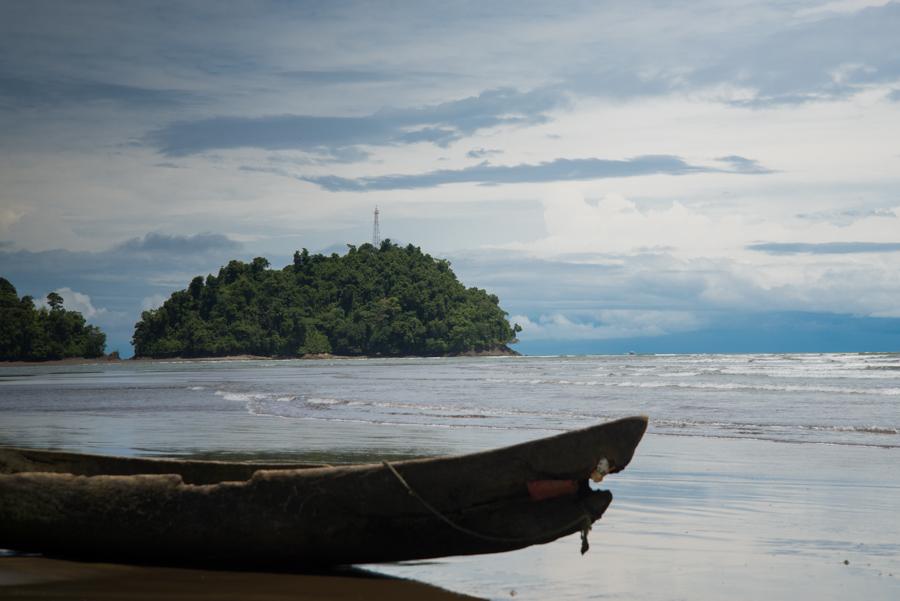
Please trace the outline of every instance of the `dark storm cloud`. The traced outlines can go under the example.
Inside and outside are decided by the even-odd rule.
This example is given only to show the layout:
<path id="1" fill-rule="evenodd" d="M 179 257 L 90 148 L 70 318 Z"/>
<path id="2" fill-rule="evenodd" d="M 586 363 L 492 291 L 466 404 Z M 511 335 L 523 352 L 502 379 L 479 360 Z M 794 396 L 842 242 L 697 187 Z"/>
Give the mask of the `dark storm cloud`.
<path id="1" fill-rule="evenodd" d="M 824 243 L 760 243 L 748 245 L 749 250 L 759 251 L 777 255 L 798 254 L 847 254 L 893 252 L 900 251 L 900 243 L 858 242 L 828 242 Z"/>
<path id="2" fill-rule="evenodd" d="M 521 125 L 541 123 L 548 119 L 546 113 L 564 103 L 564 98 L 560 93 L 549 90 L 522 92 L 511 89 L 488 90 L 476 96 L 418 108 L 384 109 L 370 115 L 355 117 L 332 116 L 286 115 L 251 117 L 216 117 L 176 122 L 148 134 L 147 141 L 165 155 L 182 156 L 215 150 L 253 147 L 271 150 L 297 149 L 301 150 L 338 149 L 358 145 L 381 145 L 426 142 L 443 145 L 485 128 L 503 125 Z"/>
<path id="3" fill-rule="evenodd" d="M 624 160 L 608 160 L 595 158 L 579 159 L 561 159 L 535 164 L 523 164 L 508 166 L 492 165 L 486 162 L 473 166 L 455 170 L 438 170 L 417 174 L 405 174 L 355 178 L 345 178 L 334 176 L 304 177 L 300 179 L 314 183 L 329 191 L 358 191 L 429 188 L 452 183 L 474 183 L 482 185 L 493 185 L 517 183 L 536 183 L 598 179 L 661 174 L 674 175 L 717 172 L 760 174 L 770 172 L 755 161 L 738 157 L 728 157 L 719 160 L 730 164 L 731 169 L 721 169 L 688 164 L 679 157 L 667 155 L 646 155 Z"/>

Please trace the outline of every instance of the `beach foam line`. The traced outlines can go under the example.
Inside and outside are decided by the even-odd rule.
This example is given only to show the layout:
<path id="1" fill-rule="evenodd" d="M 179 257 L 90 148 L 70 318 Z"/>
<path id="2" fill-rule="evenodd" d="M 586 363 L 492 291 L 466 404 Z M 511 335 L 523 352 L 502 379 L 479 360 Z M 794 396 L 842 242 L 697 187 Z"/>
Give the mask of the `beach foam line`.
<path id="1" fill-rule="evenodd" d="M 696 420 L 678 420 L 656 419 L 651 423 L 657 427 L 674 427 L 679 428 L 696 427 L 701 428 L 705 427 L 724 428 L 744 430 L 772 430 L 782 432 L 787 432 L 793 430 L 827 432 L 865 433 L 891 435 L 900 435 L 900 427 L 885 425 L 837 425 L 815 424 L 765 423 L 756 423 Z"/>
<path id="2" fill-rule="evenodd" d="M 272 396 L 265 393 L 246 393 L 232 392 L 220 390 L 215 391 L 215 396 L 219 396 L 228 401 L 245 402 L 263 400 Z"/>
<path id="3" fill-rule="evenodd" d="M 857 388 L 830 386 L 777 385 L 757 384 L 697 382 L 642 382 L 626 381 L 614 383 L 600 383 L 604 386 L 627 388 L 659 388 L 707 390 L 748 391 L 784 392 L 815 393 L 825 393 L 863 395 L 900 396 L 900 388 L 890 387 L 880 388 L 876 387 L 868 388 Z"/>
<path id="4" fill-rule="evenodd" d="M 635 381 L 631 380 L 619 381 L 552 379 L 532 379 L 524 380 L 491 378 L 487 382 L 520 385 L 598 386 L 605 387 L 662 389 L 684 389 L 707 390 L 789 392 L 801 392 L 893 396 L 900 396 L 900 387 L 885 387 L 857 388 L 833 386 L 809 386 L 785 384 L 754 384 L 734 382 L 725 383 L 709 382 Z"/>
<path id="5" fill-rule="evenodd" d="M 690 438 L 694 437 L 727 440 L 752 440 L 790 444 L 805 444 L 846 447 L 857 447 L 887 449 L 900 449 L 900 444 L 865 441 L 827 440 L 813 440 L 805 438 L 795 438 L 749 434 L 708 433 L 698 434 L 687 432 L 682 432 L 658 430 L 649 430 L 647 434 L 654 435 Z"/>

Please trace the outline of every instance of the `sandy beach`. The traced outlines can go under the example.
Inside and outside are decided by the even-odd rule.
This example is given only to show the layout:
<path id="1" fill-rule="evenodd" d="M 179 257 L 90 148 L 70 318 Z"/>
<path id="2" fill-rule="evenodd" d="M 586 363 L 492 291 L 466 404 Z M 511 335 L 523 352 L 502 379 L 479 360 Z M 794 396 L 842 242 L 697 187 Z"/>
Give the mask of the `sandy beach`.
<path id="1" fill-rule="evenodd" d="M 422 583 L 355 570 L 323 575 L 206 570 L 102 563 L 87 563 L 35 557 L 0 557 L 0 598 L 12 600 L 56 600 L 71 599 L 153 601 L 162 598 L 183 601 L 215 599 L 224 600 L 264 599 L 268 601 L 357 600 L 377 599 L 439 601 L 464 601 L 478 598 L 455 593 Z"/>

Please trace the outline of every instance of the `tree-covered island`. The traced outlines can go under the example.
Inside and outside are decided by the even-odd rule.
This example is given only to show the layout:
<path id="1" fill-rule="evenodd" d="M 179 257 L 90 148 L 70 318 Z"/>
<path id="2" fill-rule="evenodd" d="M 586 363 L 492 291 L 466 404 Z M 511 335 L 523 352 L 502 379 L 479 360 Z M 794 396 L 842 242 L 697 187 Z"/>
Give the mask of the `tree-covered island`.
<path id="1" fill-rule="evenodd" d="M 230 261 L 216 276 L 194 277 L 187 289 L 175 292 L 160 308 L 144 312 L 134 331 L 135 357 L 206 357 L 244 354 L 285 357 L 324 354 L 351 356 L 431 356 L 484 352 L 512 352 L 505 345 L 514 341 L 520 326 L 510 326 L 496 296 L 481 289 L 467 288 L 456 279 L 448 261 L 433 258 L 413 245 L 401 247 L 386 239 L 378 248 L 370 244 L 351 246 L 345 256 L 312 254 L 305 249 L 294 254 L 293 263 L 280 270 L 270 269 L 268 260 L 256 257 L 249 263 Z"/>
<path id="2" fill-rule="evenodd" d="M 64 299 L 56 292 L 48 293 L 47 300 L 49 307 L 36 308 L 31 296 L 19 297 L 16 289 L 7 279 L 0 277 L 0 361 L 40 361 L 73 358 L 95 358 L 103 356 L 106 342 L 106 335 L 97 327 L 87 324 L 80 312 L 63 309 Z"/>

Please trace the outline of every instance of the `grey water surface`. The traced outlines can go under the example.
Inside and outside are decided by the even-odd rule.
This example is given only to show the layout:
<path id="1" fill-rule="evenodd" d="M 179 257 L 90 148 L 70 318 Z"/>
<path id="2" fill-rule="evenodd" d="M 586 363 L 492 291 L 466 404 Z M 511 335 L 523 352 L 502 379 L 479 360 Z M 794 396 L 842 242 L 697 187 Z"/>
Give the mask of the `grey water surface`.
<path id="1" fill-rule="evenodd" d="M 649 414 L 652 424 L 631 466 L 605 483 L 616 497 L 606 516 L 595 525 L 590 553 L 579 556 L 577 537 L 502 555 L 376 566 L 379 571 L 418 579 L 486 598 L 755 599 L 763 595 L 775 599 L 900 599 L 900 355 L 896 354 L 825 354 L 817 355 L 705 355 L 483 358 L 128 362 L 87 365 L 0 366 L 0 445 L 54 448 L 112 454 L 343 461 L 351 462 L 457 453 L 490 448 L 634 414 Z"/>

